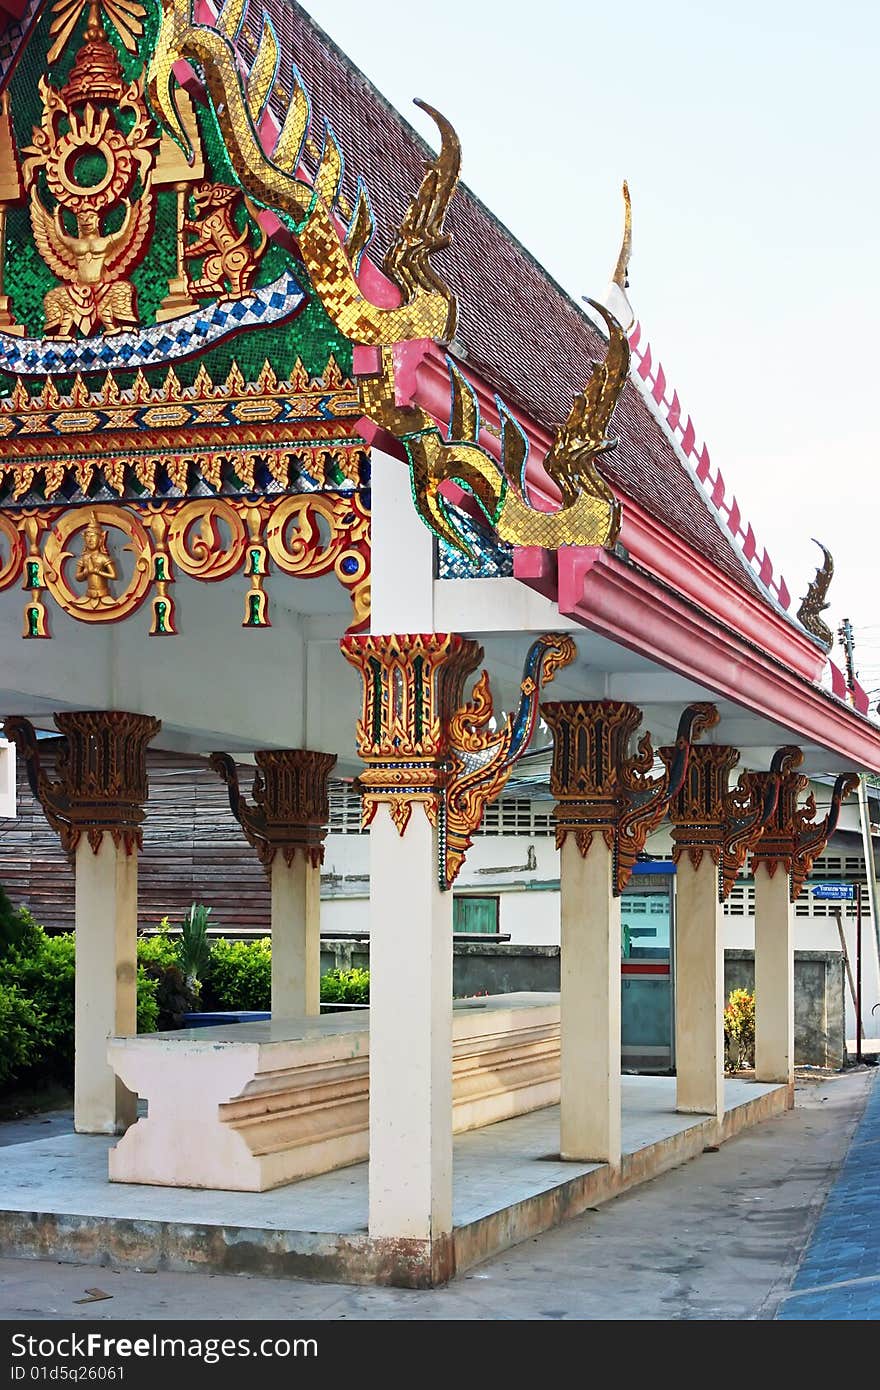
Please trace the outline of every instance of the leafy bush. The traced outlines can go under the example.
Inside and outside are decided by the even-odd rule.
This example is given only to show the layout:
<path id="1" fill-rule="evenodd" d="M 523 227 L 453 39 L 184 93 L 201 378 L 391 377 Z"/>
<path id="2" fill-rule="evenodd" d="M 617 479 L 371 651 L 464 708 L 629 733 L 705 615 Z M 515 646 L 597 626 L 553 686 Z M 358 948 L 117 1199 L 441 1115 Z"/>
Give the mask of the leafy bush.
<path id="1" fill-rule="evenodd" d="M 333 968 L 321 977 L 321 1001 L 331 1003 L 369 1004 L 369 969 L 353 967 L 349 969 Z"/>
<path id="2" fill-rule="evenodd" d="M 16 1080 L 20 1074 L 28 1069 L 34 1061 L 42 1019 L 32 1002 L 24 996 L 16 986 L 0 984 L 0 1087 L 0 1091 Z"/>
<path id="3" fill-rule="evenodd" d="M 211 944 L 210 961 L 203 983 L 203 1008 L 222 1010 L 269 1010 L 271 1000 L 271 944 L 269 936 L 251 941 L 231 942 L 222 937 Z"/>
<path id="4" fill-rule="evenodd" d="M 169 919 L 165 917 L 155 935 L 138 937 L 138 963 L 148 978 L 156 982 L 157 1026 L 160 1030 L 173 1030 L 183 1026 L 183 1016 L 198 1007 L 198 994 L 187 982 L 180 964 L 179 938 L 172 936 Z M 151 1031 L 140 1027 L 138 1031 Z"/>
<path id="5" fill-rule="evenodd" d="M 753 1068 L 755 1059 L 755 999 L 753 994 L 743 989 L 737 989 L 730 992 L 724 1013 L 725 1069 L 730 1072 Z"/>
<path id="6" fill-rule="evenodd" d="M 0 982 L 13 985 L 30 1000 L 42 1020 L 27 1075 L 28 1080 L 38 1082 L 51 1079 L 70 1084 L 73 1078 L 75 941 L 72 933 L 51 937 L 38 927 L 28 952 L 20 948 L 12 953 L 0 965 Z"/>
<path id="7" fill-rule="evenodd" d="M 26 914 L 22 939 L 0 962 L 0 988 L 12 991 L 30 1007 L 17 1013 L 22 1025 L 30 1031 L 26 1057 L 16 1061 L 16 1044 L 7 1037 L 5 1026 L 0 1026 L 0 1084 L 5 1073 L 31 1085 L 55 1080 L 69 1086 L 73 1080 L 74 1037 L 75 939 L 72 933 L 51 937 Z M 155 1031 L 159 1014 L 157 983 L 140 967 L 137 978 L 137 1031 Z"/>

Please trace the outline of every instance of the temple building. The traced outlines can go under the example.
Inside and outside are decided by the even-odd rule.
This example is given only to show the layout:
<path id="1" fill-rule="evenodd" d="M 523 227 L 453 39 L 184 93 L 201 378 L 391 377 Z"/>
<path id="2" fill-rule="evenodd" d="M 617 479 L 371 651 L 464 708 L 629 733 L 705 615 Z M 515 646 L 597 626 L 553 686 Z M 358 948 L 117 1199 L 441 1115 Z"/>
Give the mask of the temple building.
<path id="1" fill-rule="evenodd" d="M 668 385 L 629 305 L 630 205 L 611 283 L 576 305 L 459 180 L 460 146 L 449 114 L 428 106 L 439 149 L 430 149 L 296 4 L 225 0 L 31 0 L 0 39 L 0 213 L 5 247 L 0 303 L 0 711 L 35 800 L 73 870 L 77 962 L 75 1128 L 65 1149 L 78 1206 L 39 1207 L 39 1146 L 20 1145 L 0 1190 L 0 1249 L 125 1261 L 131 1219 L 158 1259 L 235 1270 L 244 1243 L 266 1273 L 435 1285 L 491 1254 L 793 1105 L 795 903 L 880 765 L 880 728 L 829 657 L 827 555 L 798 609 Z M 149 769 L 163 758 L 203 759 L 268 887 L 273 963 L 270 1021 L 137 1037 L 134 1005 L 139 862 L 153 806 Z M 476 839 L 517 792 L 554 846 L 560 986 L 453 1003 L 454 903 L 483 861 Z M 674 1076 L 621 1077 L 621 961 L 639 934 L 621 907 L 647 865 L 675 899 L 666 940 Z M 324 892 L 332 796 L 338 815 L 359 817 L 357 848 L 342 870 L 368 881 L 371 990 L 369 1017 L 319 1014 L 321 918 L 340 906 Z M 724 908 L 747 876 L 754 893 L 755 1078 L 724 1078 Z M 223 1192 L 222 1224 L 201 1200 Z M 547 797 L 519 794 L 534 774 Z M 75 1253 L 64 1219 L 81 1222 Z"/>

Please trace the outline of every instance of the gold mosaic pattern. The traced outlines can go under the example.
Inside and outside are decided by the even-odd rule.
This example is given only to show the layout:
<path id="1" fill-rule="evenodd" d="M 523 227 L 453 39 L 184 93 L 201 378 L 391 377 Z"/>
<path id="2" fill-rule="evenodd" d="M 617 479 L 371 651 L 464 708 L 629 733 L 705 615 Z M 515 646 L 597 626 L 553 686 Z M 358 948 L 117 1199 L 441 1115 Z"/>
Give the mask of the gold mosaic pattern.
<path id="1" fill-rule="evenodd" d="M 360 396 L 364 414 L 403 441 L 410 462 L 413 499 L 419 515 L 434 533 L 473 561 L 476 557 L 440 490 L 443 483 L 452 480 L 473 495 L 500 540 L 518 546 L 537 546 L 552 550 L 568 544 L 613 547 L 620 530 L 621 506 L 594 464 L 600 454 L 617 447 L 618 440 L 607 434 L 614 409 L 627 378 L 630 348 L 623 329 L 604 307 L 590 300 L 609 326 L 609 347 L 604 361 L 595 365 L 588 387 L 576 398 L 568 419 L 557 431 L 542 466 L 562 493 L 562 507 L 548 513 L 529 504 L 525 481 L 528 441 L 512 414 L 499 402 L 501 449 L 500 464 L 479 441 L 483 424 L 475 391 L 450 359 L 451 433 L 445 441 L 432 417 L 418 406 L 400 407 L 395 400 L 393 353 L 384 348 L 378 375 L 360 378 Z"/>
<path id="2" fill-rule="evenodd" d="M 109 372 L 99 390 L 91 392 L 78 374 L 68 395 L 62 396 L 49 377 L 39 395 L 31 396 L 20 378 L 9 396 L 0 401 L 0 476 L 13 482 L 12 500 L 20 500 L 38 486 L 49 503 L 71 481 L 85 494 L 99 480 L 121 496 L 132 477 L 149 493 L 155 492 L 157 466 L 176 471 L 177 484 L 186 491 L 191 462 L 211 486 L 219 489 L 228 479 L 233 463 L 243 482 L 253 489 L 254 467 L 264 461 L 281 487 L 289 486 L 294 459 L 304 463 L 319 484 L 324 486 L 328 465 L 335 465 L 347 481 L 356 485 L 364 445 L 349 443 L 360 411 L 356 389 L 331 358 L 321 378 L 311 379 L 298 361 L 290 380 L 280 382 L 267 361 L 255 382 L 248 383 L 235 363 L 224 381 L 214 382 L 203 364 L 191 386 L 183 388 L 172 368 L 157 388 L 139 371 L 130 390 L 121 390 Z M 334 418 L 315 424 L 325 411 Z M 130 431 L 140 431 L 135 445 Z"/>
<path id="3" fill-rule="evenodd" d="M 295 169 L 303 133 L 304 103 L 294 97 L 270 158 L 262 148 L 254 124 L 272 85 L 266 83 L 272 37 L 268 19 L 264 22 L 255 62 L 246 80 L 240 77 L 233 41 L 240 21 L 239 4 L 225 6 L 214 30 L 193 22 L 190 0 L 163 0 L 163 16 L 147 79 L 151 102 L 183 146 L 187 145 L 186 131 L 175 106 L 173 66 L 183 58 L 195 63 L 203 75 L 228 150 L 243 188 L 259 203 L 291 217 L 312 284 L 332 322 L 353 342 L 370 345 L 391 344 L 404 340 L 427 337 L 449 340 L 455 331 L 455 298 L 427 268 L 427 256 L 442 244 L 442 220 L 458 177 L 458 148 L 446 123 L 441 126 L 442 146 L 406 216 L 398 238 L 399 253 L 393 263 L 408 292 L 400 308 L 383 309 L 366 300 L 358 287 L 350 258 L 334 224 L 331 210 L 338 193 L 341 168 L 338 150 L 328 132 L 314 186 L 297 177 Z"/>

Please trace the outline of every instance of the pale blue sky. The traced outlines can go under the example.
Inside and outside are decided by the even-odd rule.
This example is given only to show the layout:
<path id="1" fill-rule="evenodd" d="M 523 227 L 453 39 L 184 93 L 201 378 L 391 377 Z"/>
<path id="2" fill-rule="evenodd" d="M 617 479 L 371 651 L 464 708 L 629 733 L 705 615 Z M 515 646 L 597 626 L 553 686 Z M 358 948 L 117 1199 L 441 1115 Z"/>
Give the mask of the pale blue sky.
<path id="1" fill-rule="evenodd" d="M 630 299 L 680 396 L 751 523 L 799 599 L 820 557 L 809 537 L 822 539 L 836 558 L 830 625 L 848 615 L 856 626 L 857 666 L 867 687 L 880 686 L 880 522 L 877 505 L 880 452 L 876 415 L 880 278 L 875 265 L 880 219 L 880 6 L 853 0 L 821 5 L 811 0 L 739 0 L 736 6 L 633 0 L 625 7 L 550 0 L 458 0 L 416 5 L 387 0 L 306 0 L 305 8 L 392 102 L 432 141 L 432 124 L 410 104 L 417 95 L 437 106 L 453 122 L 463 142 L 463 178 L 574 297 L 602 293 L 616 256 L 620 232 L 620 181 L 628 178 L 635 207 Z"/>

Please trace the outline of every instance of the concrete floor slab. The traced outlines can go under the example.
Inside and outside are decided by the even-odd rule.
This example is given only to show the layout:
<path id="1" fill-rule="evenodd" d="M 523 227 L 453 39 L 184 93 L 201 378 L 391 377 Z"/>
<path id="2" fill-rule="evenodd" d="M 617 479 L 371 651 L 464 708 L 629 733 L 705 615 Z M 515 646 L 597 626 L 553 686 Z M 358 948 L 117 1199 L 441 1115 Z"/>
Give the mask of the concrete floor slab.
<path id="1" fill-rule="evenodd" d="M 213 1268 L 357 1282 L 410 1282 L 414 1271 L 394 1271 L 371 1250 L 367 1234 L 368 1164 L 362 1163 L 263 1193 L 224 1192 L 109 1183 L 106 1159 L 112 1138 L 52 1133 L 48 1137 L 6 1147 L 0 1182 L 0 1254 L 51 1257 L 134 1267 Z M 619 1172 L 604 1165 L 562 1162 L 559 1157 L 559 1110 L 554 1106 L 455 1137 L 454 1219 L 455 1266 L 459 1271 L 578 1212 L 699 1153 L 706 1143 L 716 1142 L 788 1106 L 786 1088 L 737 1079 L 726 1080 L 724 1133 L 706 1117 L 676 1114 L 674 1077 L 622 1077 L 624 1159 Z"/>

